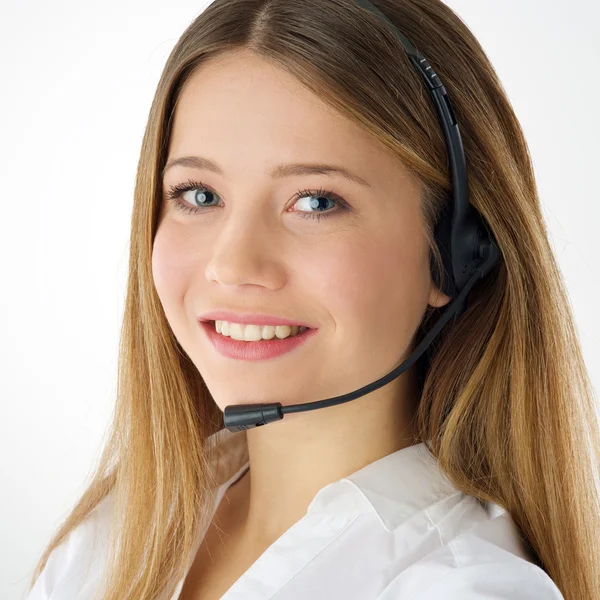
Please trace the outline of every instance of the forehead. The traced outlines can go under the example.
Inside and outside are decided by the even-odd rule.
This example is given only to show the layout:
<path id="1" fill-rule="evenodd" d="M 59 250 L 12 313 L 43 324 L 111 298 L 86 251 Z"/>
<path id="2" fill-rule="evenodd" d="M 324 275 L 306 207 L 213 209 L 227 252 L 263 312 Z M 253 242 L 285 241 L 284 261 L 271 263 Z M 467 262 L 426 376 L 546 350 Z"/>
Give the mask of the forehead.
<path id="1" fill-rule="evenodd" d="M 200 129 L 209 132 L 219 131 L 222 137 L 234 136 L 237 140 L 242 134 L 246 143 L 252 138 L 273 142 L 285 139 L 292 143 L 298 139 L 303 140 L 312 135 L 327 136 L 344 136 L 352 125 L 332 110 L 317 96 L 302 86 L 297 80 L 274 64 L 256 57 L 245 55 L 235 55 L 226 59 L 221 58 L 203 65 L 186 84 L 177 105 L 176 116 L 175 137 L 188 138 L 198 134 Z"/>
<path id="2" fill-rule="evenodd" d="M 186 83 L 177 102 L 168 156 L 207 155 L 223 166 L 228 176 L 242 175 L 244 171 L 268 170 L 269 165 L 305 160 L 309 162 L 335 162 L 354 170 L 366 179 L 375 180 L 379 177 L 389 177 L 390 169 L 398 173 L 400 167 L 396 159 L 374 137 L 331 107 L 287 72 L 271 62 L 252 53 L 237 53 L 219 57 L 202 65 Z"/>

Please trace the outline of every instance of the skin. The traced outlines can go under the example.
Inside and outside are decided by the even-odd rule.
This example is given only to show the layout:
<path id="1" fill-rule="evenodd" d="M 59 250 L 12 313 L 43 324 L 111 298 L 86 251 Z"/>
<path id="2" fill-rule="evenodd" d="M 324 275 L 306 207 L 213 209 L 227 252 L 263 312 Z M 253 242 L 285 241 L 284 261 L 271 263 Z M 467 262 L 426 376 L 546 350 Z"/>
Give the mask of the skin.
<path id="1" fill-rule="evenodd" d="M 419 184 L 377 140 L 332 109 L 283 70 L 252 53 L 225 55 L 205 64 L 185 86 L 177 106 L 167 159 L 201 155 L 219 163 L 225 174 L 184 166 L 174 166 L 164 174 L 163 191 L 190 178 L 209 187 L 215 195 L 204 201 L 211 205 L 198 214 L 183 212 L 164 199 L 153 250 L 153 275 L 156 289 L 173 332 L 198 369 L 218 406 L 255 402 L 305 403 L 348 393 L 378 379 L 403 362 L 414 348 L 413 338 L 428 306 L 442 307 L 451 299 L 436 288 L 429 273 L 428 247 L 419 205 Z M 235 509 L 228 521 L 229 532 L 240 540 L 252 540 L 253 547 L 265 548 L 304 515 L 318 490 L 415 441 L 411 421 L 419 399 L 412 369 L 377 391 L 338 406 L 285 416 L 281 421 L 246 431 L 251 470 L 225 496 Z M 228 359 L 218 353 L 196 321 L 200 314 L 219 309 L 276 315 L 320 330 L 295 351 L 274 359 L 254 362 Z M 297 162 L 340 165 L 369 182 L 367 187 L 334 174 L 296 175 L 274 180 L 268 173 L 276 164 Z M 309 204 L 312 194 L 293 199 L 298 190 L 331 190 L 349 204 L 349 209 L 324 200 L 316 209 Z M 181 199 L 192 208 L 196 192 L 189 190 Z M 310 219 L 315 212 L 332 214 L 330 219 Z"/>

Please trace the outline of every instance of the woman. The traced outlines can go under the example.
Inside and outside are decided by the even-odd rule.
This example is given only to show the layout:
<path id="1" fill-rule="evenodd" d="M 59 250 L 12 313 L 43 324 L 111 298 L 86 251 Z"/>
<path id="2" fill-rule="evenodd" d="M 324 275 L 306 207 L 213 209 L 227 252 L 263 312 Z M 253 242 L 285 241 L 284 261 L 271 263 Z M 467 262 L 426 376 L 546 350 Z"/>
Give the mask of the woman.
<path id="1" fill-rule="evenodd" d="M 433 233 L 453 198 L 445 139 L 427 89 L 398 38 L 385 21 L 349 0 L 216 0 L 186 29 L 168 59 L 152 105 L 139 162 L 132 224 L 130 270 L 113 432 L 94 480 L 44 552 L 33 576 L 29 599 L 257 599 L 344 598 L 393 600 L 597 599 L 600 580 L 600 503 L 596 481 L 600 439 L 593 398 L 565 290 L 545 230 L 529 155 L 522 131 L 490 62 L 465 24 L 439 0 L 376 0 L 377 7 L 427 58 L 445 86 L 461 131 L 468 171 L 468 199 L 485 220 L 503 257 L 471 292 L 465 313 L 443 328 L 415 366 L 369 394 L 325 409 L 291 414 L 269 426 L 237 431 L 224 427 L 224 407 L 277 401 L 285 407 L 348 393 L 382 377 L 408 358 L 449 306 L 444 267 Z"/>

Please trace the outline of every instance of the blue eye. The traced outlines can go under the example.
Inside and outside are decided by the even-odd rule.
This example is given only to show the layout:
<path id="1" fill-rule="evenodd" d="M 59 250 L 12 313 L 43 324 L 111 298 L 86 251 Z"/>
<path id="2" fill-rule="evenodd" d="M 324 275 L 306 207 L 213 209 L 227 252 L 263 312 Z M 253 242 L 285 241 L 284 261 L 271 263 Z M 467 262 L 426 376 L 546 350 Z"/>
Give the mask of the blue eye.
<path id="1" fill-rule="evenodd" d="M 212 202 L 217 196 L 209 187 L 200 182 L 189 180 L 187 183 L 178 184 L 170 187 L 167 193 L 167 197 L 170 202 L 180 210 L 193 214 L 204 212 L 213 207 L 205 204 Z M 302 218 L 316 219 L 329 218 L 335 213 L 349 208 L 347 202 L 333 192 L 328 190 L 319 189 L 317 190 L 299 190 L 292 199 L 297 200 L 310 196 L 309 206 L 313 209 L 321 208 L 328 203 L 332 203 L 339 208 L 326 212 L 302 213 L 302 211 L 292 211 L 299 212 Z M 187 202 L 183 201 L 182 196 L 189 191 L 193 191 L 197 192 L 193 196 L 193 202 L 202 203 L 202 205 L 195 206 L 191 205 Z"/>

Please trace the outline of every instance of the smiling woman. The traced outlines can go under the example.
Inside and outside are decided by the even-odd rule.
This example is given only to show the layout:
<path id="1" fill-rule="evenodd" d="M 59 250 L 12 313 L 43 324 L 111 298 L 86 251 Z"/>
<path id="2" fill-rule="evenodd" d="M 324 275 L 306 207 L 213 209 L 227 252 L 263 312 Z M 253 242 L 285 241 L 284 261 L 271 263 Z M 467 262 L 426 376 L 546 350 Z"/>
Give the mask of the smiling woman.
<path id="1" fill-rule="evenodd" d="M 112 600 L 304 599 L 455 600 L 592 600 L 600 578 L 600 501 L 594 487 L 600 441 L 592 397 L 569 306 L 546 234 L 524 135 L 488 59 L 466 25 L 440 0 L 380 0 L 374 3 L 426 55 L 446 87 L 464 138 L 469 200 L 486 221 L 503 254 L 496 268 L 470 293 L 467 311 L 443 329 L 422 359 L 382 387 L 349 402 L 318 411 L 290 414 L 284 421 L 233 433 L 222 425 L 225 406 L 308 403 L 358 389 L 402 364 L 431 330 L 453 298 L 446 294 L 444 264 L 434 232 L 453 202 L 448 154 L 433 106 L 407 53 L 385 22 L 351 0 L 216 0 L 185 30 L 166 63 L 149 116 L 138 169 L 131 234 L 131 256 L 116 415 L 112 434 L 95 480 L 47 548 L 33 578 L 30 600 L 78 598 Z"/>

